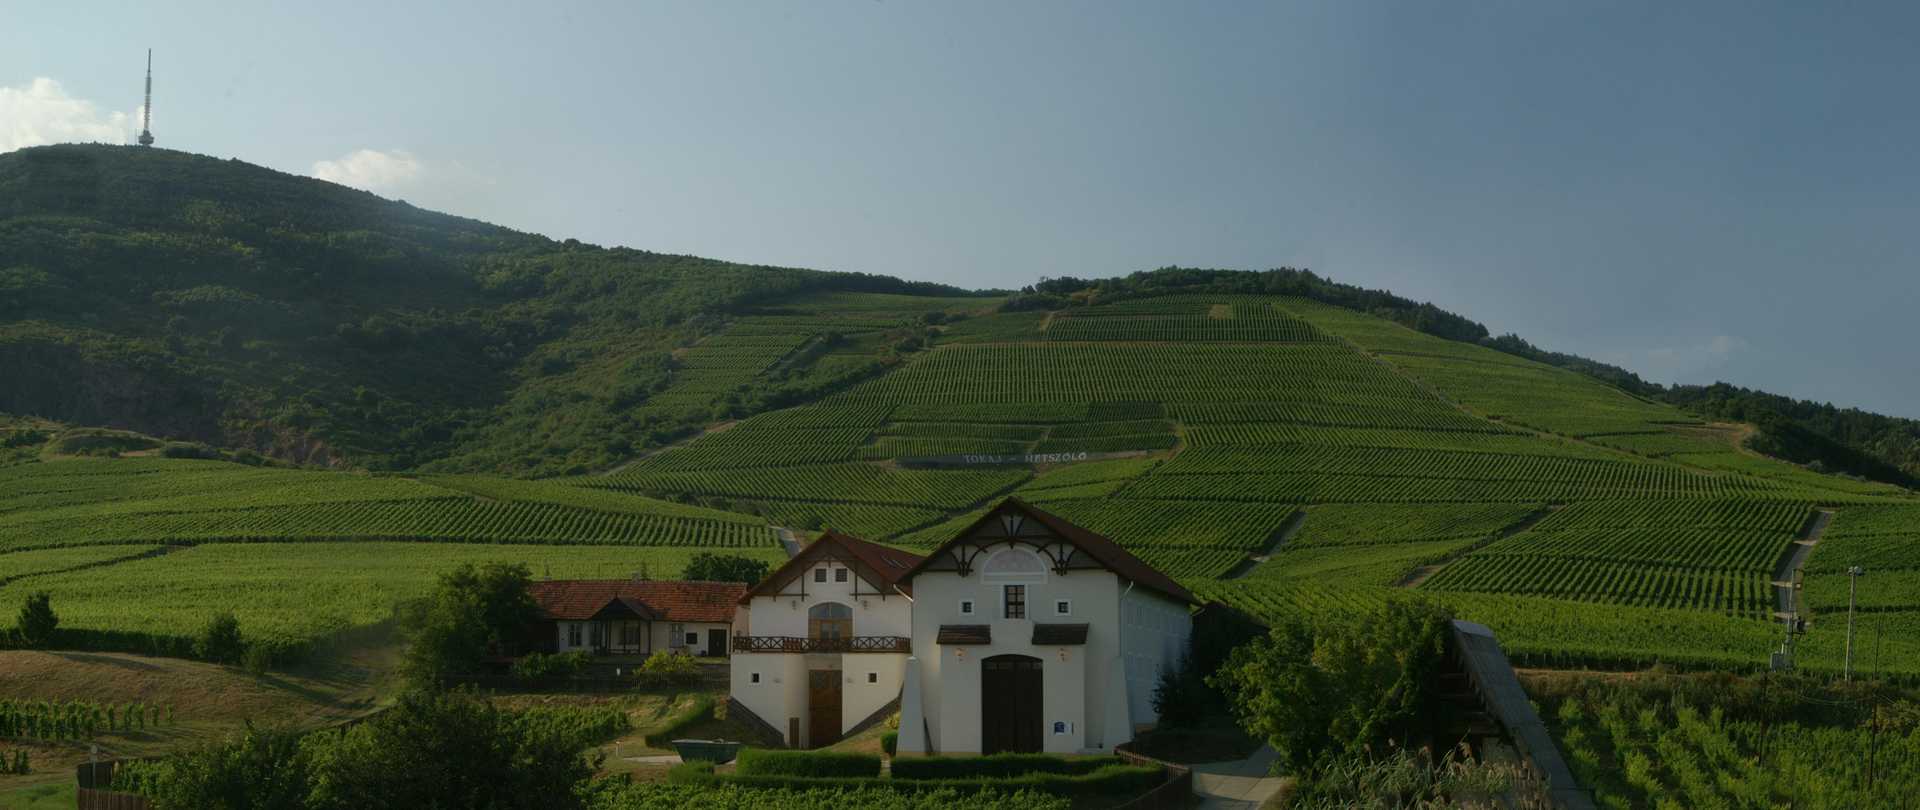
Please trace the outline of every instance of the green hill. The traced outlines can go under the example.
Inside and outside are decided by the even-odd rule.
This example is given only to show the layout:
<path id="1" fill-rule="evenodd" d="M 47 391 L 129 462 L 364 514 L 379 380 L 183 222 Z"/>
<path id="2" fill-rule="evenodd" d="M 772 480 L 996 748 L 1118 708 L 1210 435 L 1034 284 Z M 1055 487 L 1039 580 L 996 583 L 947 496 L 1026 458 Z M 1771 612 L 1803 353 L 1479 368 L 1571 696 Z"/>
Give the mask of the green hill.
<path id="1" fill-rule="evenodd" d="M 523 473 L 603 466 L 742 406 L 722 401 L 735 380 L 714 373 L 715 363 L 751 377 L 751 360 L 801 348 L 753 341 L 704 367 L 682 363 L 676 352 L 713 330 L 720 315 L 804 290 L 955 291 L 886 278 L 745 265 L 555 241 L 380 199 L 370 194 L 241 163 L 161 150 L 78 145 L 36 148 L 0 155 L 0 378 L 32 383 L 0 387 L 0 410 L 253 449 L 279 457 L 376 469 L 420 467 Z M 784 368 L 789 385 L 801 389 L 882 366 L 895 340 L 842 340 Z M 956 298 L 937 307 L 963 309 L 972 304 Z"/>
<path id="2" fill-rule="evenodd" d="M 0 286 L 0 368 L 36 384 L 0 390 L 0 408 L 31 415 L 0 426 L 0 605 L 46 589 L 77 639 L 96 646 L 174 651 L 218 609 L 291 653 L 384 618 L 394 601 L 423 592 L 433 573 L 462 560 L 517 559 L 553 576 L 675 572 L 698 549 L 778 556 L 777 526 L 804 532 L 831 527 L 907 547 L 928 548 L 1002 497 L 1017 496 L 1109 535 L 1202 593 L 1266 615 L 1345 611 L 1409 593 L 1495 626 L 1515 656 L 1535 664 L 1760 666 L 1777 643 L 1775 569 L 1822 509 L 1837 515 L 1806 564 L 1804 663 L 1837 667 L 1846 565 L 1871 567 L 1862 632 L 1884 638 L 1867 668 L 1920 673 L 1920 500 L 1897 486 L 1815 472 L 1753 453 L 1751 425 L 1708 421 L 1643 390 L 1477 344 L 1485 329 L 1457 315 L 1291 271 L 1234 274 L 1178 270 L 983 296 L 871 277 L 752 267 L 547 241 L 240 164 L 131 148 L 63 147 L 0 155 Z M 331 471 L 169 456 L 215 452 L 69 427 L 106 425 L 357 469 Z"/>

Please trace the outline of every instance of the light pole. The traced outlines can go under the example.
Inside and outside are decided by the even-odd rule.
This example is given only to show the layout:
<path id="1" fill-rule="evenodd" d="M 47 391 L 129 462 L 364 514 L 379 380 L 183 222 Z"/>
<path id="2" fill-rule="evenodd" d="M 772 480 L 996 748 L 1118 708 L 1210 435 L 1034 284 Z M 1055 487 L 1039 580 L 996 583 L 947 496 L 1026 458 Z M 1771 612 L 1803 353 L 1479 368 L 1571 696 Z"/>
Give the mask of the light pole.
<path id="1" fill-rule="evenodd" d="M 1850 578 L 1849 593 L 1849 609 L 1843 670 L 1843 679 L 1850 682 L 1852 651 L 1854 632 L 1854 620 L 1857 586 L 1857 577 L 1864 573 L 1864 569 L 1859 566 L 1851 566 L 1846 570 Z"/>

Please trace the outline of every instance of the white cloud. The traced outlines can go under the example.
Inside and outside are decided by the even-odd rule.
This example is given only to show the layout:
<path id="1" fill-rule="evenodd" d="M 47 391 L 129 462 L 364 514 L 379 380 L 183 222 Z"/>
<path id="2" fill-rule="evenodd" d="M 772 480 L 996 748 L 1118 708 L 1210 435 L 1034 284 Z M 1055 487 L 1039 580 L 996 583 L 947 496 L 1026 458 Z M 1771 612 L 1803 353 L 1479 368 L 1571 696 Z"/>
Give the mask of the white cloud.
<path id="1" fill-rule="evenodd" d="M 29 146 L 68 142 L 91 142 L 122 143 L 127 140 L 135 117 L 125 113 L 100 110 L 91 102 L 69 96 L 58 81 L 40 76 L 23 86 L 0 86 L 0 154 Z"/>
<path id="2" fill-rule="evenodd" d="M 1736 336 L 1718 335 L 1711 339 L 1704 347 L 1707 353 L 1720 357 L 1725 357 L 1734 353 L 1745 350 L 1750 344 L 1745 340 Z"/>
<path id="3" fill-rule="evenodd" d="M 387 151 L 360 149 L 337 160 L 321 160 L 313 165 L 311 173 L 316 178 L 381 194 L 392 194 L 410 188 L 420 181 L 425 170 L 424 164 L 404 150 Z"/>

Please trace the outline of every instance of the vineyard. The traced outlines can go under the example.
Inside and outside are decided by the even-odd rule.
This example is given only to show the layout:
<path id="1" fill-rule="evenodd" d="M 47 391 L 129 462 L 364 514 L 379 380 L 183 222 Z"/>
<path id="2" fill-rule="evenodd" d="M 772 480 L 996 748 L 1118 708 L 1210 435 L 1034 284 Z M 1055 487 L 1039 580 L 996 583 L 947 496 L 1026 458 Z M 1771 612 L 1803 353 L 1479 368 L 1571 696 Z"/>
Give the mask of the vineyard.
<path id="1" fill-rule="evenodd" d="M 435 572 L 462 561 L 521 560 L 539 575 L 672 576 L 690 553 L 717 548 L 777 561 L 776 526 L 807 534 L 829 528 L 920 550 L 946 540 L 1003 497 L 1017 496 L 1111 537 L 1199 591 L 1264 615 L 1347 612 L 1410 592 L 1492 625 L 1516 658 L 1549 663 L 1756 665 L 1779 642 L 1771 614 L 1773 569 L 1818 508 L 1839 515 L 1807 564 L 1804 599 L 1814 619 L 1801 656 L 1816 667 L 1837 662 L 1849 564 L 1868 568 L 1858 587 L 1861 625 L 1880 638 L 1876 667 L 1920 672 L 1920 646 L 1900 634 L 1920 629 L 1920 506 L 1902 489 L 1808 471 L 1743 451 L 1739 426 L 1708 424 L 1570 372 L 1413 331 L 1380 318 L 1303 299 L 1235 295 L 1146 298 L 1044 311 L 993 311 L 999 300 L 833 292 L 804 295 L 747 309 L 665 358 L 663 383 L 630 393 L 636 420 L 655 409 L 710 412 L 705 428 L 610 469 L 534 481 L 451 475 L 367 475 L 148 457 L 43 459 L 0 468 L 0 605 L 49 590 L 66 626 L 128 642 L 185 637 L 217 610 L 234 609 L 247 633 L 296 647 L 387 618 L 394 602 L 420 594 Z"/>

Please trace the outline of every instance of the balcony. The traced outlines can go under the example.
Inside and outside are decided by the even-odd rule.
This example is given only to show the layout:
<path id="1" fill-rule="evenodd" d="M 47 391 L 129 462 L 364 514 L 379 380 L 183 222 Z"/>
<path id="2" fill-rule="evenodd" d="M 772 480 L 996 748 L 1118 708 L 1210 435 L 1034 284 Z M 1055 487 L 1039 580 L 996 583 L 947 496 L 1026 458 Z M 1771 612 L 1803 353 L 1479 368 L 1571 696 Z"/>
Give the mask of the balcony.
<path id="1" fill-rule="evenodd" d="M 858 636 L 834 638 L 817 638 L 782 636 L 733 636 L 732 651 L 738 653 L 911 653 L 911 639 L 906 637 L 888 636 Z"/>

